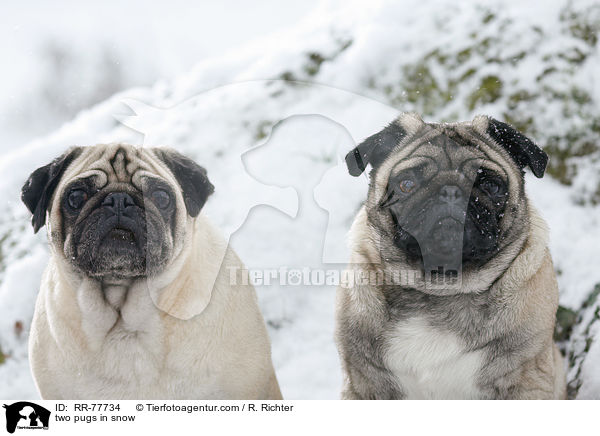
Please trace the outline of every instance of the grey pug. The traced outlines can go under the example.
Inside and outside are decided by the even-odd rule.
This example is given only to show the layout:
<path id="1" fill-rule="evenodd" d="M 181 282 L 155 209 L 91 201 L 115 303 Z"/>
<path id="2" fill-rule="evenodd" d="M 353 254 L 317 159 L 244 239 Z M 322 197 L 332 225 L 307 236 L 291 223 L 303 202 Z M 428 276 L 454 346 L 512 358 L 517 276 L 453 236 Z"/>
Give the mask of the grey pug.
<path id="1" fill-rule="evenodd" d="M 32 223 L 36 232 L 47 222 L 51 258 L 43 276 L 30 333 L 29 352 L 32 371 L 41 396 L 46 399 L 140 399 L 145 398 L 198 399 L 277 399 L 281 397 L 271 360 L 269 340 L 252 285 L 230 283 L 228 268 L 244 269 L 242 263 L 218 232 L 200 212 L 213 190 L 204 168 L 173 150 L 162 148 L 138 148 L 123 143 L 72 148 L 49 164 L 34 171 L 22 189 L 22 200 L 33 214 Z"/>
<path id="2" fill-rule="evenodd" d="M 338 288 L 336 338 L 345 376 L 342 398 L 350 399 L 565 399 L 566 387 L 562 356 L 553 342 L 553 333 L 558 300 L 558 288 L 549 251 L 547 226 L 526 197 L 524 186 L 524 168 L 529 167 L 537 177 L 542 177 L 547 163 L 547 155 L 529 139 L 510 126 L 489 117 L 479 116 L 468 122 L 449 124 L 424 123 L 418 115 L 405 113 L 380 132 L 368 138 L 347 155 L 346 162 L 351 175 L 358 177 L 369 163 L 372 167 L 367 201 L 358 213 L 350 231 L 351 258 L 348 271 L 353 280 Z"/>

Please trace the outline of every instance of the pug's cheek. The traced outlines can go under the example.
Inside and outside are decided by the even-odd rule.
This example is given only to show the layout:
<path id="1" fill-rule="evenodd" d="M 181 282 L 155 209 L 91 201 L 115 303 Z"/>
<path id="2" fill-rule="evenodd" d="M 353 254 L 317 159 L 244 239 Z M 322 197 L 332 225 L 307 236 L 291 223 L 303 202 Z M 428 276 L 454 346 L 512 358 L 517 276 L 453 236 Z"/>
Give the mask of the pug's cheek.
<path id="1" fill-rule="evenodd" d="M 169 226 L 161 220 L 155 217 L 148 217 L 147 228 L 146 265 L 147 274 L 151 275 L 159 273 L 166 267 L 172 255 L 173 249 L 173 241 L 169 230 Z"/>
<path id="2" fill-rule="evenodd" d="M 72 239 L 71 234 L 68 234 L 63 244 L 63 252 L 65 256 L 66 259 L 73 259 L 75 255 L 76 252 L 74 244 L 72 243 Z"/>

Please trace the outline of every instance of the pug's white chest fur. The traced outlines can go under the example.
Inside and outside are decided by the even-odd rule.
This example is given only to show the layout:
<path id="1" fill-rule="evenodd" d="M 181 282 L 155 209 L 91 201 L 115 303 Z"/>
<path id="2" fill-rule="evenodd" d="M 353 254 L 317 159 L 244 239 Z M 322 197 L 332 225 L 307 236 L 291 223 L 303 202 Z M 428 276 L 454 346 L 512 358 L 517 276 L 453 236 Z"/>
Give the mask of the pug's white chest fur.
<path id="1" fill-rule="evenodd" d="M 194 336 L 191 344 L 185 339 L 180 343 L 174 343 L 167 335 L 168 330 L 162 321 L 160 311 L 154 304 L 144 284 L 128 288 L 109 286 L 101 290 L 88 281 L 83 283 L 75 293 L 64 293 L 53 287 L 43 287 L 38 299 L 32 330 L 30 349 L 33 367 L 45 376 L 38 378 L 39 387 L 47 398 L 216 398 L 232 396 L 209 376 L 219 372 L 207 370 L 217 366 L 207 358 L 204 362 L 205 368 L 189 368 L 189 361 L 196 359 L 195 348 L 210 350 L 205 341 Z M 52 276 L 52 263 L 46 275 Z"/>
<path id="2" fill-rule="evenodd" d="M 127 390 L 127 384 L 149 383 L 158 379 L 160 372 L 161 355 L 164 351 L 160 339 L 162 335 L 159 314 L 148 296 L 148 291 L 141 286 L 128 289 L 122 286 L 106 286 L 102 292 L 81 292 L 78 296 L 83 315 L 82 326 L 92 352 L 101 355 L 105 361 L 112 362 L 109 368 L 111 376 L 120 378 L 130 383 L 121 383 L 118 389 Z M 98 365 L 94 365 L 97 371 L 88 371 L 88 378 L 94 380 L 102 379 L 106 369 Z M 141 386 L 135 386 L 135 390 L 139 391 Z"/>
<path id="3" fill-rule="evenodd" d="M 385 360 L 387 366 L 395 377 L 406 399 L 474 399 L 482 397 L 482 393 L 477 386 L 477 377 L 483 360 L 482 351 L 468 352 L 459 337 L 452 333 L 433 328 L 423 318 L 412 318 L 406 321 L 399 322 L 388 336 Z"/>

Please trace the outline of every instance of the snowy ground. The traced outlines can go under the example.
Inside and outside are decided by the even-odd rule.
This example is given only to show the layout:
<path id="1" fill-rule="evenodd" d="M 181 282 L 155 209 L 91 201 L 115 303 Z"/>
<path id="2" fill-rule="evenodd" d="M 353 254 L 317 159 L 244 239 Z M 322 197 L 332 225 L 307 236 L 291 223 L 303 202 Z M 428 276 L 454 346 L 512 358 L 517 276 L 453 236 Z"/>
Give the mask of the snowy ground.
<path id="1" fill-rule="evenodd" d="M 402 110 L 420 110 L 427 120 L 467 119 L 480 112 L 501 118 L 509 103 L 505 98 L 472 97 L 473 83 L 492 74 L 502 75 L 505 89 L 536 88 L 536 69 L 546 54 L 578 42 L 555 31 L 565 1 L 552 1 L 533 11 L 516 0 L 508 0 L 460 6 L 450 0 L 442 2 L 406 1 L 400 6 L 389 0 L 366 7 L 342 8 L 335 2 L 324 3 L 313 14 L 273 38 L 267 38 L 234 52 L 198 63 L 190 72 L 146 88 L 134 88 L 116 95 L 87 110 L 55 132 L 5 154 L 0 163 L 0 195 L 9 199 L 0 216 L 0 347 L 7 356 L 0 368 L 0 398 L 37 397 L 27 364 L 26 340 L 39 279 L 47 258 L 44 232 L 34 236 L 27 222 L 28 214 L 18 199 L 20 186 L 32 170 L 58 156 L 68 145 L 118 141 L 147 145 L 170 145 L 190 155 L 206 168 L 216 190 L 203 211 L 221 228 L 249 268 L 262 269 L 318 267 L 337 268 L 347 255 L 343 242 L 351 220 L 365 196 L 366 178 L 353 179 L 345 173 L 341 158 L 355 143 L 385 125 Z M 580 309 L 600 279 L 596 261 L 600 256 L 600 207 L 579 200 L 583 184 L 593 180 L 599 163 L 590 159 L 581 164 L 582 172 L 570 187 L 548 177 L 539 180 L 528 176 L 528 192 L 551 228 L 551 249 L 559 276 L 562 305 L 578 313 L 571 338 L 564 345 L 570 358 L 570 384 L 580 386 L 577 398 L 600 398 L 600 356 L 597 300 Z M 337 398 L 342 381 L 333 339 L 334 287 L 323 285 L 308 286 L 257 286 L 260 302 L 272 340 L 274 362 L 285 399 Z M 419 88 L 427 97 L 412 96 L 405 67 L 419 65 L 424 54 L 436 49 L 453 54 L 472 43 L 474 31 L 478 38 L 503 33 L 498 50 L 492 45 L 496 57 L 510 56 L 515 43 L 536 48 L 508 70 L 501 64 L 478 65 L 475 54 L 453 70 L 478 67 L 448 98 L 432 108 L 422 102 L 441 98 L 435 88 Z M 543 121 L 559 114 L 565 101 L 539 101 L 533 108 Z M 597 48 L 572 76 L 582 75 L 600 66 Z M 431 73 L 440 84 L 443 71 L 431 65 L 416 75 L 426 81 Z M 593 81 L 584 82 L 593 100 L 600 98 Z M 561 131 L 560 116 L 548 129 Z M 577 120 L 569 119 L 561 127 L 568 130 Z M 511 32 L 502 31 L 503 19 L 508 20 Z M 535 39 L 539 32 L 545 35 L 543 44 Z M 491 7 L 496 18 L 485 19 Z"/>

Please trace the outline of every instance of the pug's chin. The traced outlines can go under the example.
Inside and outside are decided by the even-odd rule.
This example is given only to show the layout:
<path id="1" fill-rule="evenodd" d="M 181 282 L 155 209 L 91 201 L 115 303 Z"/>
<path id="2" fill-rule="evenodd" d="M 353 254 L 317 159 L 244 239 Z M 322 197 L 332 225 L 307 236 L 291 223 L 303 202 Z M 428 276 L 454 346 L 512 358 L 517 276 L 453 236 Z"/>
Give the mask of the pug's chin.
<path id="1" fill-rule="evenodd" d="M 395 246 L 395 251 L 387 251 L 381 258 L 383 269 L 389 277 L 395 277 L 390 284 L 410 289 L 434 296 L 447 296 L 471 293 L 478 293 L 487 290 L 495 277 L 481 274 L 482 265 L 486 265 L 494 256 L 463 257 L 464 251 L 444 250 L 442 246 L 425 247 L 424 251 L 427 261 L 422 258 L 422 248 L 416 243 L 401 247 Z"/>
<path id="2" fill-rule="evenodd" d="M 400 227 L 396 228 L 394 239 L 394 245 L 398 252 L 398 258 L 404 259 L 411 267 L 424 273 L 428 271 L 462 271 L 477 270 L 489 262 L 499 251 L 497 239 L 495 231 L 478 238 L 473 238 L 471 234 L 462 230 L 463 224 L 450 220 L 439 219 L 436 227 L 424 229 L 419 229 L 412 234 Z"/>
<path id="3" fill-rule="evenodd" d="M 145 241 L 141 248 L 136 239 L 129 232 L 121 229 L 114 229 L 101 239 L 91 244 L 77 244 L 70 251 L 65 251 L 66 256 L 73 268 L 81 274 L 93 279 L 103 281 L 128 281 L 140 279 L 147 279 L 161 275 L 168 266 L 171 255 L 171 248 L 161 240 Z"/>
<path id="4" fill-rule="evenodd" d="M 92 278 L 103 280 L 108 279 L 133 279 L 147 276 L 147 267 L 145 250 L 139 248 L 134 239 L 129 237 L 124 231 L 117 230 L 112 232 L 100 242 L 92 257 L 88 251 L 83 256 L 78 256 L 72 259 L 74 266 L 88 276 Z"/>

